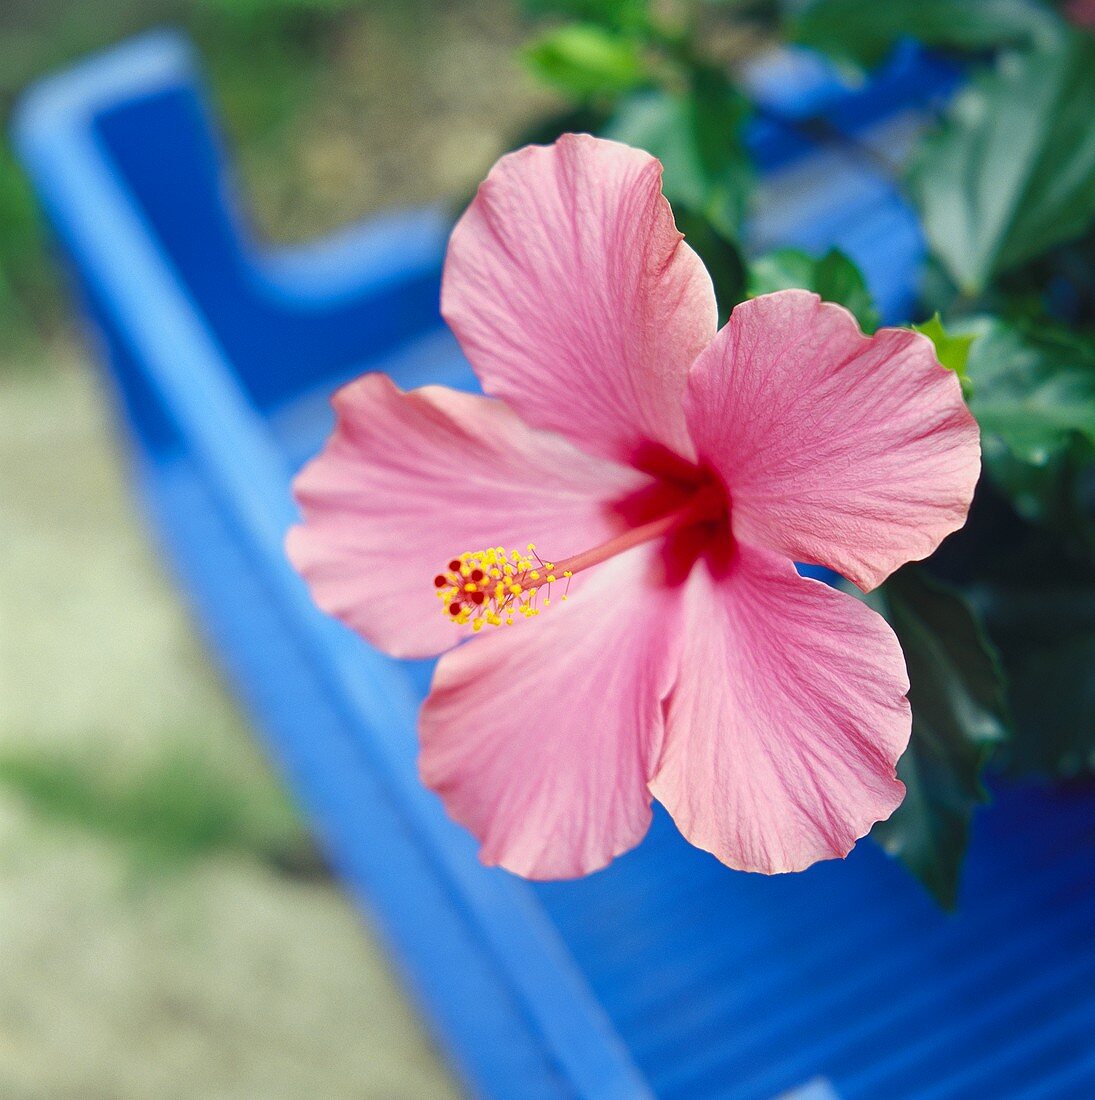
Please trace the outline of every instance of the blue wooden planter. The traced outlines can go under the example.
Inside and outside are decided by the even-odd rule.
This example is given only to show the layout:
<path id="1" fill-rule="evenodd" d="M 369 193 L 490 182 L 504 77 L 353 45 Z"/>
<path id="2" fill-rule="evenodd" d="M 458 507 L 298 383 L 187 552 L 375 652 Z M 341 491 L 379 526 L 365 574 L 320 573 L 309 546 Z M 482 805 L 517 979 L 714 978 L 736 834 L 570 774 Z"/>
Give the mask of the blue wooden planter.
<path id="1" fill-rule="evenodd" d="M 821 1077 L 843 1098 L 1095 1097 L 1095 876 L 1091 795 L 1012 789 L 978 820 L 959 916 L 945 916 L 877 847 L 863 842 L 848 860 L 773 880 L 732 872 L 684 843 L 661 812 L 643 846 L 585 881 L 534 886 L 478 864 L 472 843 L 416 777 L 415 715 L 431 666 L 389 661 L 317 611 L 282 554 L 283 533 L 294 518 L 289 479 L 331 425 L 326 399 L 335 384 L 366 369 L 387 369 L 404 387 L 433 380 L 466 387 L 474 381 L 436 310 L 446 219 L 433 212 L 392 215 L 307 247 L 272 251 L 255 243 L 242 217 L 185 41 L 160 33 L 132 42 L 33 88 L 16 114 L 15 140 L 82 291 L 130 437 L 134 474 L 158 534 L 202 625 L 311 818 L 337 870 L 376 922 L 451 1062 L 475 1092 L 494 1097 L 767 1098 Z M 916 222 L 889 182 L 849 149 L 820 152 L 787 121 L 824 111 L 836 125 L 896 157 L 925 106 L 954 83 L 949 72 L 907 49 L 868 88 L 848 93 L 816 62 L 799 56 L 759 70 L 755 84 L 768 112 L 751 137 L 767 181 L 754 243 L 840 244 L 862 264 L 888 320 L 904 320 L 923 250 Z"/>

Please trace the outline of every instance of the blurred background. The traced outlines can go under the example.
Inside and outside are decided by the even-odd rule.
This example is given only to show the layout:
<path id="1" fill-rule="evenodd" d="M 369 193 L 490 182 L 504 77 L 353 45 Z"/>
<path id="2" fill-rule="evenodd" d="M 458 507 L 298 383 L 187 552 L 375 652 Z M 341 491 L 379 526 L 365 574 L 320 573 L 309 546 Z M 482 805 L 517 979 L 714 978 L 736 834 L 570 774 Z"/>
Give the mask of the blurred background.
<path id="1" fill-rule="evenodd" d="M 0 1094 L 4 1099 L 170 1097 L 447 1097 L 456 1091 L 355 911 L 329 879 L 304 826 L 219 680 L 156 557 L 126 482 L 124 457 L 28 184 L 0 132 L 0 754 Z M 261 231 L 275 241 L 307 239 L 375 210 L 466 195 L 519 128 L 551 102 L 513 58 L 522 32 L 509 2 L 280 0 L 6 0 L 0 7 L 0 109 L 5 125 L 16 94 L 37 76 L 152 25 L 181 25 L 197 42 Z"/>
<path id="2" fill-rule="evenodd" d="M 982 431 L 986 470 L 967 530 L 923 568 L 904 569 L 879 592 L 878 605 L 901 637 L 913 679 L 914 739 L 898 770 L 912 794 L 873 838 L 912 873 L 941 909 L 992 907 L 992 898 L 960 894 L 962 863 L 974 814 L 1016 777 L 1089 798 L 1095 762 L 1095 267 L 1095 44 L 1090 0 L 932 0 L 407 0 L 0 0 L 0 1099 L 449 1097 L 459 1094 L 376 940 L 332 878 L 301 817 L 222 684 L 159 558 L 132 492 L 121 438 L 34 198 L 11 149 L 7 123 L 20 92 L 41 76 L 153 26 L 178 26 L 195 42 L 258 235 L 276 243 L 306 241 L 385 209 L 436 202 L 458 209 L 499 154 L 524 140 L 585 128 L 643 145 L 662 158 L 677 220 L 712 272 L 724 316 L 744 296 L 802 285 L 851 308 L 867 332 L 880 321 L 923 322 L 943 364 L 957 371 Z M 740 79 L 748 60 L 782 36 L 826 53 L 853 91 L 876 65 L 923 40 L 936 84 L 973 74 L 955 107 L 930 99 L 898 144 L 838 131 L 823 114 L 778 120 L 785 138 L 823 152 L 811 177 L 789 172 L 782 197 L 824 221 L 826 173 L 855 169 L 925 233 L 928 256 L 919 285 L 886 304 L 870 295 L 897 264 L 877 247 L 868 280 L 842 251 L 761 250 L 749 221 L 773 194 L 757 190 L 748 126 L 773 122 L 769 105 Z M 924 958 L 959 924 L 931 908 Z M 777 100 L 792 69 L 775 67 L 767 87 Z M 1030 969 L 1021 959 L 1009 973 L 1021 989 Z M 1072 974 L 1070 947 L 1053 961 Z"/>

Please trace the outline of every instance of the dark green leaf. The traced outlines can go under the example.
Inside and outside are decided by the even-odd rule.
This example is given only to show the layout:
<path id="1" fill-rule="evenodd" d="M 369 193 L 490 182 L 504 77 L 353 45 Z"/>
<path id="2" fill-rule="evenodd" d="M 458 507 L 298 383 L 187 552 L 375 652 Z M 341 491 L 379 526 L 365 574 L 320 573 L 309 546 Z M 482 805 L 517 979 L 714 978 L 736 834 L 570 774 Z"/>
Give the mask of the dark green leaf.
<path id="1" fill-rule="evenodd" d="M 782 13 L 784 0 L 704 0 L 709 6 L 730 11 L 736 18 L 752 20 L 765 24 L 770 24 L 774 27 L 778 27 Z"/>
<path id="2" fill-rule="evenodd" d="M 1036 0 L 814 0 L 790 21 L 790 34 L 794 40 L 865 68 L 879 63 L 899 39 L 912 36 L 929 45 L 967 51 L 1050 42 L 1062 32 L 1061 20 Z"/>
<path id="3" fill-rule="evenodd" d="M 982 429 L 986 462 L 991 472 L 995 457 L 1010 455 L 1035 466 L 1043 466 L 1068 446 L 1074 432 L 1095 443 L 1095 343 L 1047 328 L 1029 334 L 999 321 L 980 321 L 980 335 L 971 348 L 967 369 L 972 388 L 970 406 Z"/>
<path id="4" fill-rule="evenodd" d="M 935 347 L 937 358 L 942 365 L 957 374 L 967 396 L 969 388 L 967 366 L 971 346 L 976 339 L 976 335 L 967 333 L 962 334 L 948 333 L 941 321 L 940 315 L 937 311 L 927 322 L 912 325 L 913 330 L 931 339 Z"/>
<path id="5" fill-rule="evenodd" d="M 531 71 L 542 80 L 568 95 L 580 99 L 616 96 L 640 87 L 648 79 L 641 45 L 636 40 L 592 24 L 576 24 L 563 26 L 548 32 L 524 48 L 523 56 Z"/>
<path id="6" fill-rule="evenodd" d="M 700 0 L 707 6 L 728 12 L 737 17 L 775 21 L 781 12 L 781 0 Z"/>
<path id="7" fill-rule="evenodd" d="M 797 249 L 781 249 L 760 257 L 749 266 L 749 295 L 754 296 L 783 289 L 800 288 L 814 291 L 824 299 L 844 305 L 855 315 L 864 331 L 872 333 L 880 322 L 873 300 L 861 272 L 852 260 L 837 249 L 832 249 L 818 260 Z"/>
<path id="8" fill-rule="evenodd" d="M 965 294 L 981 293 L 995 276 L 1084 231 L 1095 214 L 1095 128 L 1091 123 L 1095 91 L 1095 40 L 1075 33 L 1062 40 L 1056 48 L 1023 55 L 1006 55 L 957 96 L 941 129 L 924 142 L 912 169 L 911 184 L 932 250 Z"/>
<path id="9" fill-rule="evenodd" d="M 910 565 L 891 577 L 882 590 L 888 618 L 902 644 L 909 672 L 913 725 L 911 744 L 898 763 L 898 775 L 907 786 L 906 798 L 890 819 L 875 826 L 872 834 L 890 854 L 902 861 L 946 908 L 956 904 L 960 870 L 973 812 L 987 797 L 981 781 L 983 767 L 992 750 L 1004 740 L 1007 730 L 1002 682 L 997 661 L 970 608 L 956 592 L 929 578 L 921 569 Z"/>
<path id="10" fill-rule="evenodd" d="M 708 73 L 695 73 L 691 89 L 678 94 L 655 89 L 625 99 L 604 135 L 647 150 L 664 163 L 664 191 L 673 204 L 681 203 L 706 218 L 722 235 L 736 240 L 753 180 L 752 166 L 742 143 L 742 130 L 750 108 L 741 94 L 723 79 Z"/>
<path id="11" fill-rule="evenodd" d="M 536 118 L 516 133 L 510 141 L 509 148 L 519 148 L 528 144 L 550 144 L 566 133 L 597 133 L 604 127 L 610 115 L 606 109 L 594 104 L 583 103 L 556 113 Z M 454 209 L 462 211 L 475 195 L 469 194 L 465 201 L 454 205 Z"/>
<path id="12" fill-rule="evenodd" d="M 1071 576 L 1058 575 L 1044 556 L 1032 562 L 1028 577 L 1013 584 L 986 585 L 975 593 L 988 627 L 1001 652 L 1009 684 L 1009 695 L 1015 719 L 1015 735 L 1004 752 L 1004 764 L 1013 774 L 1071 778 L 1095 771 L 1095 577 L 1090 569 L 1075 568 Z"/>
<path id="13" fill-rule="evenodd" d="M 1067 447 L 1053 454 L 1044 464 L 1036 465 L 1018 459 L 995 439 L 985 439 L 983 449 L 988 476 L 994 486 L 1005 496 L 1016 513 L 1025 520 L 1054 531 L 1067 542 L 1074 544 L 1095 558 L 1095 446 L 1076 435 Z"/>

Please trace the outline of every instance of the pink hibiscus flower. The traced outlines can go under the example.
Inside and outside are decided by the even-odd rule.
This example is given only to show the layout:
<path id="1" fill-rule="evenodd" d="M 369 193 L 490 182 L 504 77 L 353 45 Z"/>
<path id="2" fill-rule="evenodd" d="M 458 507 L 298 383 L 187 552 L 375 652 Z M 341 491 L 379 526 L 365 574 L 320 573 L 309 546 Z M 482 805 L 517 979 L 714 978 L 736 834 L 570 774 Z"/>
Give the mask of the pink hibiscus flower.
<path id="1" fill-rule="evenodd" d="M 420 717 L 422 778 L 481 843 L 481 859 L 531 878 L 570 877 L 596 870 L 640 842 L 650 824 L 652 796 L 663 803 L 687 839 L 735 868 L 774 874 L 844 854 L 905 795 L 894 768 L 911 734 L 905 663 L 886 621 L 858 600 L 796 572 L 794 560 L 828 566 L 869 590 L 904 562 L 924 557 L 964 521 L 979 472 L 979 436 L 954 374 L 939 366 L 928 338 L 892 328 L 867 339 L 847 311 L 800 290 L 772 294 L 741 304 L 719 332 L 712 284 L 698 256 L 683 241 L 661 190 L 661 164 L 644 152 L 585 135 L 567 135 L 550 147 L 528 147 L 500 159 L 452 234 L 443 279 L 442 310 L 490 398 L 434 386 L 403 393 L 385 375 L 367 374 L 336 394 L 337 427 L 326 447 L 295 482 L 305 521 L 289 533 L 288 552 L 321 606 L 393 656 L 442 655 Z"/>

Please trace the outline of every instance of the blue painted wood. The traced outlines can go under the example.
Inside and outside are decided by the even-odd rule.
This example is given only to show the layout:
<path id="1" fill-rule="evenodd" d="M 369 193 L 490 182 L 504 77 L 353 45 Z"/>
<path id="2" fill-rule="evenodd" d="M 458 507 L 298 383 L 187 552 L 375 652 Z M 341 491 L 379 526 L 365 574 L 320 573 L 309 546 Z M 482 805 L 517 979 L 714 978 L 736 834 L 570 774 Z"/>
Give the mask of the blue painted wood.
<path id="1" fill-rule="evenodd" d="M 858 1099 L 1095 1096 L 1093 792 L 1008 789 L 977 824 L 959 916 L 942 915 L 880 850 L 862 844 L 847 861 L 772 880 L 732 872 L 685 844 L 660 810 L 647 842 L 606 870 L 579 882 L 531 886 L 477 863 L 473 844 L 416 778 L 414 718 L 433 664 L 387 660 L 316 611 L 280 549 L 294 515 L 288 481 L 330 429 L 329 389 L 362 369 L 387 369 L 403 386 L 433 381 L 474 389 L 474 379 L 436 310 L 447 219 L 436 211 L 392 215 L 304 247 L 270 250 L 256 242 L 239 202 L 185 42 L 159 33 L 117 48 L 33 89 L 15 115 L 15 140 L 79 283 L 129 435 L 136 481 L 195 613 L 315 825 L 336 868 L 385 938 L 436 1035 L 473 1092 L 500 1097 L 768 1098 L 788 1089 Z M 924 249 L 916 221 L 891 177 L 861 147 L 898 160 L 917 119 L 955 84 L 954 72 L 906 45 L 868 88 L 847 89 L 828 68 L 802 56 L 768 62 L 752 76 L 765 113 L 748 138 L 765 175 L 763 200 L 750 228 L 753 246 L 844 247 L 862 266 L 888 320 L 906 318 Z M 819 148 L 810 118 L 818 112 L 853 141 Z"/>

